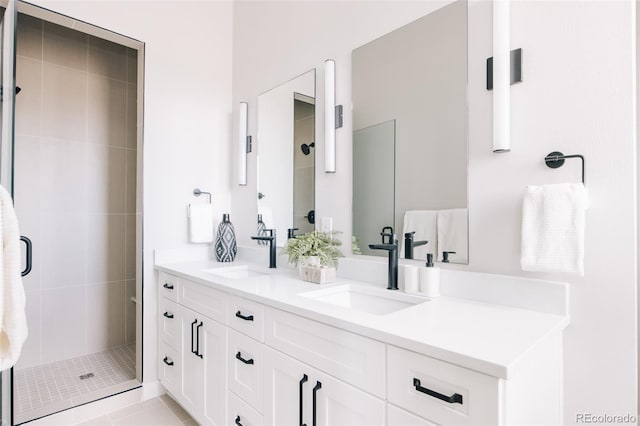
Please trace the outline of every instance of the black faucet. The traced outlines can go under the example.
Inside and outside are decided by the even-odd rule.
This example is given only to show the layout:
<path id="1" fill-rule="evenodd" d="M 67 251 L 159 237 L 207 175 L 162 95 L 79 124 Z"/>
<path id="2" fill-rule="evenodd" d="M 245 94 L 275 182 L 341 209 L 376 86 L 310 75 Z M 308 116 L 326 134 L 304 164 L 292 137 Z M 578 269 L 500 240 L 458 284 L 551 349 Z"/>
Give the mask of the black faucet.
<path id="1" fill-rule="evenodd" d="M 425 240 L 423 241 L 414 241 L 414 237 L 415 231 L 404 234 L 405 250 L 405 259 L 414 259 L 414 248 L 420 246 L 425 245 L 429 242 Z"/>
<path id="2" fill-rule="evenodd" d="M 254 240 L 265 241 L 269 241 L 269 268 L 276 268 L 276 234 L 275 229 L 265 229 L 264 231 L 270 234 L 266 236 L 253 236 L 250 238 Z"/>
<path id="3" fill-rule="evenodd" d="M 443 258 L 442 262 L 445 263 L 449 263 L 449 254 L 456 254 L 456 252 L 454 251 L 443 251 Z"/>
<path id="4" fill-rule="evenodd" d="M 287 238 L 289 239 L 296 238 L 295 231 L 299 230 L 299 228 L 288 228 L 288 234 Z"/>
<path id="5" fill-rule="evenodd" d="M 397 234 L 387 234 L 383 232 L 381 234 L 384 242 L 386 237 L 388 237 L 387 241 L 391 241 L 391 243 L 375 244 L 370 244 L 368 247 L 373 250 L 388 250 L 388 285 L 387 289 L 392 290 L 398 290 L 398 241 Z"/>

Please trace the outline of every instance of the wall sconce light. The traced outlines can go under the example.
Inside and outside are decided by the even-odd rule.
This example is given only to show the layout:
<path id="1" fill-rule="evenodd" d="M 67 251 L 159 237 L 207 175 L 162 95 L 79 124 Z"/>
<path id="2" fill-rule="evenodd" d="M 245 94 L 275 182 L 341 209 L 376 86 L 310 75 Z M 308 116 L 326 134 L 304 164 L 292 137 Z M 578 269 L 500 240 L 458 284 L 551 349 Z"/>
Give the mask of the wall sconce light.
<path id="1" fill-rule="evenodd" d="M 336 134 L 335 130 L 342 127 L 342 105 L 335 105 L 335 61 L 330 59 L 325 61 L 325 130 L 325 173 L 335 173 L 336 169 Z"/>
<path id="2" fill-rule="evenodd" d="M 493 57 L 487 60 L 487 90 L 493 90 L 493 152 L 502 153 L 510 151 L 510 85 L 522 81 L 522 49 L 510 50 L 510 0 L 493 0 Z"/>
<path id="3" fill-rule="evenodd" d="M 247 153 L 250 153 L 252 149 L 251 144 L 251 136 L 247 136 L 248 122 L 248 104 L 245 102 L 241 102 L 239 105 L 238 137 L 238 179 L 239 185 L 244 186 L 247 184 Z"/>

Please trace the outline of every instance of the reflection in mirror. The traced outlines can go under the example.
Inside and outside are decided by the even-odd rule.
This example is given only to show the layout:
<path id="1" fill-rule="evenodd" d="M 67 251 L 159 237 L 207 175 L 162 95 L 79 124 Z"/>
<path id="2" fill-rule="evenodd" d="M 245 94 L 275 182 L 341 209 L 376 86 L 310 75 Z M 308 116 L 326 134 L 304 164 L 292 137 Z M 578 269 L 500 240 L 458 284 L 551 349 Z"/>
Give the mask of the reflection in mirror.
<path id="1" fill-rule="evenodd" d="M 384 226 L 391 226 L 398 235 L 401 256 L 424 260 L 427 253 L 434 253 L 434 259 L 443 260 L 443 252 L 456 252 L 447 256 L 451 262 L 468 264 L 467 174 L 468 170 L 467 57 L 467 2 L 460 0 L 439 9 L 434 12 L 352 51 L 353 141 L 353 226 L 355 241 L 363 254 L 382 256 L 387 254 L 367 249 L 368 244 L 381 242 L 380 232 Z"/>
<path id="2" fill-rule="evenodd" d="M 258 219 L 257 225 L 258 235 L 266 233 L 263 229 L 275 229 L 278 247 L 285 244 L 289 228 L 298 228 L 298 234 L 314 230 L 315 212 L 314 190 L 315 185 L 315 69 L 258 96 L 258 132 L 257 136 L 258 162 Z"/>

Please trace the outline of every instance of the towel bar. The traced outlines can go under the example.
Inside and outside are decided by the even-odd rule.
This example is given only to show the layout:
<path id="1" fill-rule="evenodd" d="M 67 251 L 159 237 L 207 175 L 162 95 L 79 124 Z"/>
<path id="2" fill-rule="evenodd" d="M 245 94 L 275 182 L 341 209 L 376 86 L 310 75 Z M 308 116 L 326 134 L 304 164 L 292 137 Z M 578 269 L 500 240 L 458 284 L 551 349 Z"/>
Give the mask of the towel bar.
<path id="1" fill-rule="evenodd" d="M 581 155 L 565 155 L 561 152 L 554 151 L 550 153 L 546 156 L 544 160 L 546 165 L 550 168 L 558 168 L 564 165 L 565 159 L 572 158 L 580 158 L 582 161 L 582 183 L 585 184 L 585 158 Z"/>
<path id="2" fill-rule="evenodd" d="M 198 188 L 197 188 L 193 190 L 193 192 L 194 196 L 198 197 L 202 194 L 204 194 L 208 195 L 209 199 L 209 202 L 211 205 L 212 197 L 211 193 L 202 191 Z"/>

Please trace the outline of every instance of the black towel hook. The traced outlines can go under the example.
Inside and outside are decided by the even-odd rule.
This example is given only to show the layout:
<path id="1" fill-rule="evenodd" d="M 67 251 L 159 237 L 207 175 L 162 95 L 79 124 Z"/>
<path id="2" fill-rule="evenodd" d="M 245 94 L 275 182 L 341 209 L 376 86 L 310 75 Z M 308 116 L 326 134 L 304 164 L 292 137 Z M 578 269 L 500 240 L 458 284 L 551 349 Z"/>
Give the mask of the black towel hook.
<path id="1" fill-rule="evenodd" d="M 558 168 L 564 165 L 565 159 L 572 158 L 580 158 L 582 161 L 582 183 L 585 184 L 585 158 L 581 155 L 565 155 L 561 152 L 555 151 L 550 153 L 546 156 L 544 160 L 546 165 L 551 168 Z"/>

